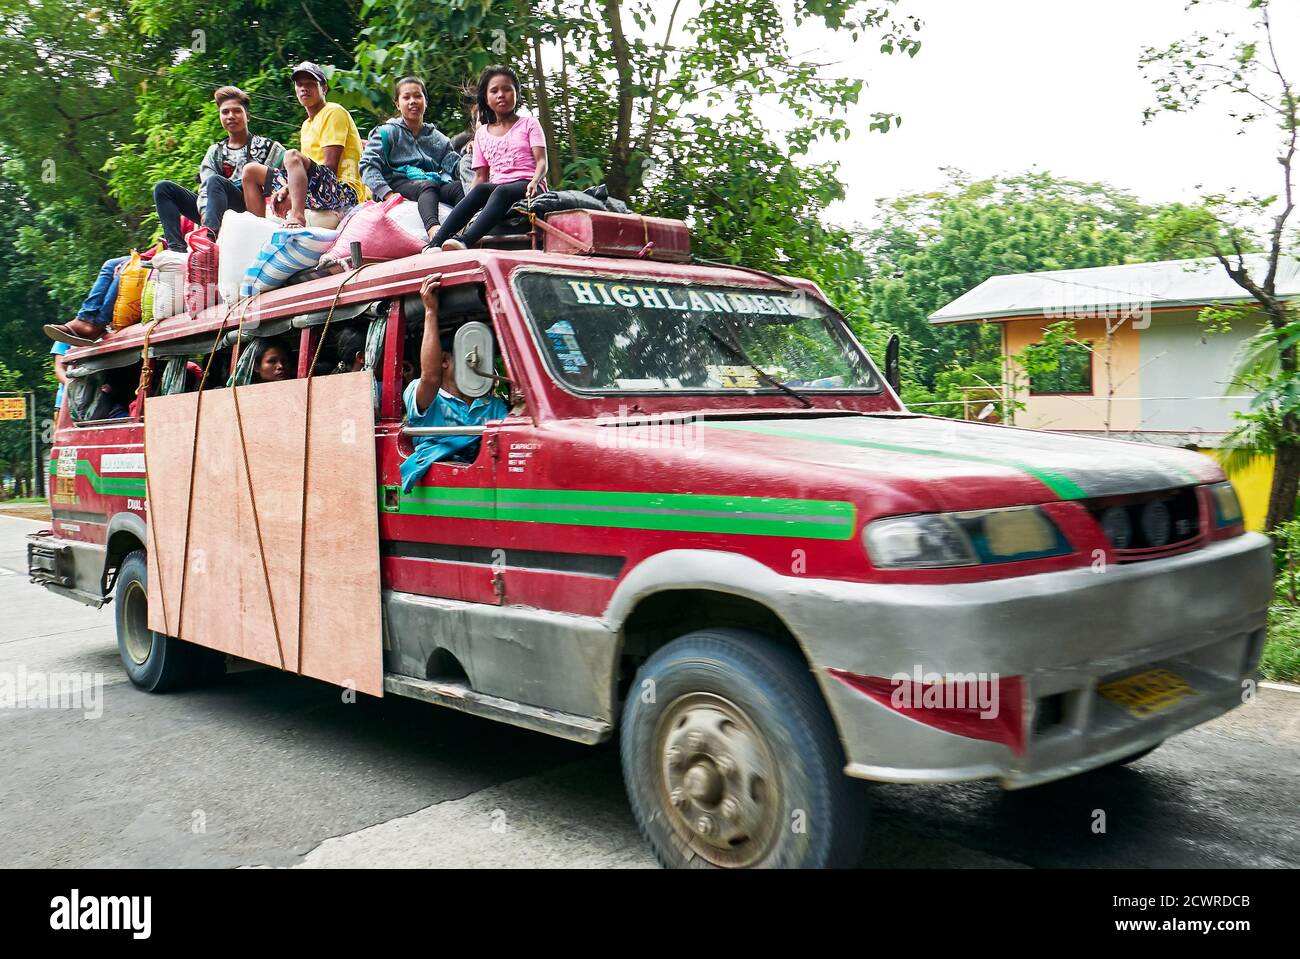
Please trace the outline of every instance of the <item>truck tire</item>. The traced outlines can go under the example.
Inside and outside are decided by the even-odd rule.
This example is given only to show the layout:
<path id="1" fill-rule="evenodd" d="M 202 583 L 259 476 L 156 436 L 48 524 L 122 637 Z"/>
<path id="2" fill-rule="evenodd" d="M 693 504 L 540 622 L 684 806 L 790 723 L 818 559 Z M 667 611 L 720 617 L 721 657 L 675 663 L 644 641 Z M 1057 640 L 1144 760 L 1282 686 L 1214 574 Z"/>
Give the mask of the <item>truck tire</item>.
<path id="1" fill-rule="evenodd" d="M 121 660 L 131 682 L 143 691 L 161 693 L 196 684 L 215 675 L 224 666 L 224 655 L 148 629 L 147 557 L 143 550 L 136 550 L 123 559 L 118 573 L 114 596 L 117 639 Z"/>
<path id="2" fill-rule="evenodd" d="M 795 652 L 758 633 L 740 629 L 716 628 L 689 633 L 659 649 L 640 667 L 624 708 L 621 731 L 621 763 L 630 803 L 641 830 L 662 866 L 673 868 L 811 868 L 852 866 L 861 854 L 866 831 L 867 808 L 863 785 L 843 775 L 844 755 L 832 720 L 806 661 Z"/>

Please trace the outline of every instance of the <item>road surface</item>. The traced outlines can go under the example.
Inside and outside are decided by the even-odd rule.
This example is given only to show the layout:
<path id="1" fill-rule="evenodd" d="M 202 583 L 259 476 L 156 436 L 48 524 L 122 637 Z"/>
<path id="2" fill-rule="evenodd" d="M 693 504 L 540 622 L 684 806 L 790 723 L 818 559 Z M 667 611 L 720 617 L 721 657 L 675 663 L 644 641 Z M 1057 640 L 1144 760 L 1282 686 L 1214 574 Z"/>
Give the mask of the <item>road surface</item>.
<path id="1" fill-rule="evenodd" d="M 233 674 L 208 689 L 152 696 L 130 686 L 118 660 L 111 605 L 97 612 L 27 583 L 24 536 L 44 524 L 0 515 L 0 683 L 55 673 L 88 675 L 90 686 L 76 708 L 33 708 L 31 702 L 0 708 L 0 809 L 0 866 L 191 866 L 246 867 L 422 866 L 639 868 L 655 866 L 630 817 L 614 747 L 582 747 L 400 698 L 344 700 L 339 690 L 322 683 L 262 669 Z M 998 866 L 1077 867 L 1300 866 L 1300 693 L 1263 688 L 1257 701 L 1175 739 L 1134 765 L 1011 794 L 987 784 L 947 786 L 872 786 L 872 831 L 861 862 L 874 867 Z M 1094 832 L 1098 809 L 1105 815 L 1105 832 Z"/>

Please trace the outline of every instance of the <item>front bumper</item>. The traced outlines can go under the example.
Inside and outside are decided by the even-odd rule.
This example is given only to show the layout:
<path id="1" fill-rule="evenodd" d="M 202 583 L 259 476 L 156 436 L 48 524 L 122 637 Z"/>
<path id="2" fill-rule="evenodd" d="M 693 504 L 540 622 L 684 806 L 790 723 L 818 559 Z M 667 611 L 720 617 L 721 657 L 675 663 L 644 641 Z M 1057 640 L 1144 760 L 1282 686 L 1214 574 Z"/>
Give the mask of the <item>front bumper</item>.
<path id="1" fill-rule="evenodd" d="M 817 589 L 786 594 L 785 620 L 807 649 L 844 743 L 849 776 L 899 782 L 946 782 L 993 778 L 1012 789 L 1065 777 L 1124 757 L 1230 710 L 1242 702 L 1243 681 L 1253 676 L 1263 644 L 1272 577 L 1271 543 L 1261 534 L 1246 534 L 1179 556 L 1094 571 L 1090 568 L 982 583 L 945 586 L 902 586 L 819 582 Z M 881 704 L 830 676 L 830 667 L 875 678 L 931 673 L 1018 676 L 1024 681 L 1025 747 L 1018 755 L 1010 746 L 942 731 Z M 1096 692 L 1104 682 L 1161 665 L 1185 679 L 1196 692 L 1176 705 L 1139 720 Z"/>

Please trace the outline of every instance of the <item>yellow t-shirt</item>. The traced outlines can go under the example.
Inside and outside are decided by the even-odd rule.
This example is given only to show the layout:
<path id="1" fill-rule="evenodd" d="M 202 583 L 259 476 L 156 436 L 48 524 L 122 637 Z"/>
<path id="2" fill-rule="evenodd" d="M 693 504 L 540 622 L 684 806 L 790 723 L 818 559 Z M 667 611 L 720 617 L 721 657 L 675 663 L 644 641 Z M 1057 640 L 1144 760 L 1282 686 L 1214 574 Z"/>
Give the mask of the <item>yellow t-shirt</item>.
<path id="1" fill-rule="evenodd" d="M 353 187 L 359 202 L 367 200 L 370 195 L 359 174 L 359 162 L 362 156 L 363 144 L 356 126 L 349 112 L 339 104 L 330 102 L 314 117 L 304 121 L 301 128 L 301 152 L 317 163 L 324 163 L 324 147 L 342 145 L 343 149 L 337 173 L 339 181 Z"/>

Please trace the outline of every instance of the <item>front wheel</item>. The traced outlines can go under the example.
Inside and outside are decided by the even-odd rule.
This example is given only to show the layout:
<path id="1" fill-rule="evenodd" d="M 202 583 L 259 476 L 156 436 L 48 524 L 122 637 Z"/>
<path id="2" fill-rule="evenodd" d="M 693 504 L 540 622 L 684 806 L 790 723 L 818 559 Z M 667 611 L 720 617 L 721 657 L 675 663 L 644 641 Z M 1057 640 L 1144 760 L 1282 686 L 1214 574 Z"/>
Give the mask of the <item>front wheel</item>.
<path id="1" fill-rule="evenodd" d="M 667 867 L 734 868 L 761 867 L 811 868 L 853 866 L 862 850 L 866 827 L 866 801 L 860 784 L 843 776 L 844 757 L 835 728 L 806 662 L 795 652 L 756 632 L 718 628 L 689 633 L 655 652 L 639 669 L 622 717 L 621 756 L 626 789 L 637 821 L 660 862 Z"/>
<path id="2" fill-rule="evenodd" d="M 224 656 L 214 651 L 148 629 L 147 565 L 145 552 L 137 549 L 124 559 L 119 570 L 114 594 L 117 638 L 121 660 L 131 682 L 147 692 L 166 692 L 202 681 L 224 668 Z"/>

